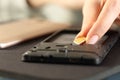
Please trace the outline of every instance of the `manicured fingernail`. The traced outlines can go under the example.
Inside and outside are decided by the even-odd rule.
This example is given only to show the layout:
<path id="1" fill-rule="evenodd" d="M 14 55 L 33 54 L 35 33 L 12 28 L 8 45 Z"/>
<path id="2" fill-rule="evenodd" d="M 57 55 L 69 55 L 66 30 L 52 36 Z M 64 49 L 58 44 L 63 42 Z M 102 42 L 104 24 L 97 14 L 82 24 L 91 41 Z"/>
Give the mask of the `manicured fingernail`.
<path id="1" fill-rule="evenodd" d="M 91 39 L 86 42 L 89 44 L 95 44 L 98 40 L 99 39 L 98 35 L 94 35 L 90 38 Z"/>
<path id="2" fill-rule="evenodd" d="M 73 42 L 78 45 L 79 45 L 85 42 L 86 41 L 86 37 L 77 37 L 79 38 L 75 38 L 75 40 Z"/>

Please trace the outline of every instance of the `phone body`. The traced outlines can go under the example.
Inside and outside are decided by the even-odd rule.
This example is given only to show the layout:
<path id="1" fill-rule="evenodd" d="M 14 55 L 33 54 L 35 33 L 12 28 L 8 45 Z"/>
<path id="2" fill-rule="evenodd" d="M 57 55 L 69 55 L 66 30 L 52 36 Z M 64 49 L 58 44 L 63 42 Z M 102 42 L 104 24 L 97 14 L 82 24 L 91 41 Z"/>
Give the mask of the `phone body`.
<path id="1" fill-rule="evenodd" d="M 29 50 L 25 52 L 22 56 L 22 61 L 27 62 L 33 62 L 48 63 L 65 64 L 83 64 L 98 65 L 102 63 L 102 62 L 108 54 L 111 49 L 117 41 L 119 38 L 119 33 L 115 31 L 108 31 L 95 45 L 87 44 L 77 45 L 73 44 L 73 40 L 78 32 L 80 31 L 78 30 L 66 30 L 62 31 L 59 31 L 55 33 L 54 33 L 44 40 Z"/>

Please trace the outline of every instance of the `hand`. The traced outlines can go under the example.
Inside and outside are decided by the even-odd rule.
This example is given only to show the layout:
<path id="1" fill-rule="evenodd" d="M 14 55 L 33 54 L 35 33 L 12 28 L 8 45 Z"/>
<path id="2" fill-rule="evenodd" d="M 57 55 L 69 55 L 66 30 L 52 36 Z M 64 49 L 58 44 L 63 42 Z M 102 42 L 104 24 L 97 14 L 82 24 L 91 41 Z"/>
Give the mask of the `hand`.
<path id="1" fill-rule="evenodd" d="M 65 7 L 75 9 L 80 9 L 82 7 L 85 0 L 28 0 L 28 1 L 32 6 L 33 7 L 40 7 L 42 5 L 52 3 L 53 4 L 57 4 L 63 6 L 61 7 Z"/>
<path id="2" fill-rule="evenodd" d="M 120 21 L 120 16 L 119 18 L 120 10 L 120 0 L 86 0 L 86 1 L 83 8 L 83 18 L 84 16 L 83 21 L 82 28 L 80 32 L 76 37 L 76 38 L 81 36 L 85 36 L 86 38 L 86 43 L 89 44 L 94 44 L 108 31 L 115 20 L 119 23 Z"/>

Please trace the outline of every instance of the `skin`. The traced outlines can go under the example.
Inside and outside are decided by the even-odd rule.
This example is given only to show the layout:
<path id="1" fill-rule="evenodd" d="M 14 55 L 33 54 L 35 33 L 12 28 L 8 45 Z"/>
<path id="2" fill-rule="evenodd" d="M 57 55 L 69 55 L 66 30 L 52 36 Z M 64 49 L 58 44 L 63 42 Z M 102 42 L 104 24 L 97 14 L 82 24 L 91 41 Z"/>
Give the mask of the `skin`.
<path id="1" fill-rule="evenodd" d="M 77 34 L 77 38 L 79 36 L 86 36 L 86 42 L 87 44 L 91 44 L 90 41 L 91 37 L 95 35 L 99 36 L 98 37 L 98 40 L 94 41 L 93 44 L 97 42 L 95 41 L 98 41 L 110 28 L 113 23 L 117 18 L 117 23 L 119 23 L 120 21 L 118 18 L 120 13 L 120 0 L 86 0 L 86 1 L 83 8 L 83 14 L 84 18 L 83 20 L 82 29 L 78 35 Z M 90 12 L 88 11 L 91 10 Z"/>
<path id="2" fill-rule="evenodd" d="M 120 22 L 120 0 L 65 0 L 67 1 L 61 0 L 38 0 L 40 1 L 36 0 L 29 0 L 33 7 L 38 7 L 45 4 L 49 3 L 53 3 L 69 8 L 76 9 L 80 9 L 83 5 L 83 19 L 82 28 L 80 32 L 76 37 L 76 38 L 81 36 L 85 36 L 86 38 L 86 42 L 87 44 L 91 44 L 91 38 L 95 35 L 97 35 L 98 38 L 97 39 L 93 39 L 92 44 L 94 44 L 108 31 L 113 23 L 116 22 L 119 24 Z"/>
<path id="3" fill-rule="evenodd" d="M 41 5 L 52 3 L 57 4 L 61 6 L 73 9 L 78 9 L 82 8 L 83 4 L 85 0 L 64 0 L 66 1 L 62 0 L 27 0 L 31 3 L 32 7 L 36 7 L 34 8 L 38 7 L 43 6 Z"/>

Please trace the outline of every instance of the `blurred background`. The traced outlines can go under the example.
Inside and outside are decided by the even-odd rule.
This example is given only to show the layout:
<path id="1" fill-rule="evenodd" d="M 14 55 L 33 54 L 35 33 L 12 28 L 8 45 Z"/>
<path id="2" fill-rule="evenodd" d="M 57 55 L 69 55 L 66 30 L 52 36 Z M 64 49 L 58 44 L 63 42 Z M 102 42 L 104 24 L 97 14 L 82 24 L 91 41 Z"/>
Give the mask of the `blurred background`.
<path id="1" fill-rule="evenodd" d="M 45 20 L 49 20 L 54 22 L 65 23 L 72 25 L 81 25 L 82 19 L 82 17 L 81 8 L 77 10 L 68 8 L 62 7 L 61 6 L 54 3 L 53 5 L 53 3 L 47 4 L 41 6 L 35 7 L 30 7 L 32 6 L 28 4 L 28 1 L 30 0 L 25 1 L 27 0 L 0 0 L 0 22 L 5 22 L 17 20 L 22 19 L 33 17 L 35 17 Z M 40 2 L 39 0 L 38 2 Z"/>
<path id="2" fill-rule="evenodd" d="M 28 6 L 26 5 L 26 1 L 24 0 L 0 0 L 0 22 L 4 22 L 7 21 L 20 19 L 25 18 L 27 18 L 29 15 L 30 14 Z"/>

